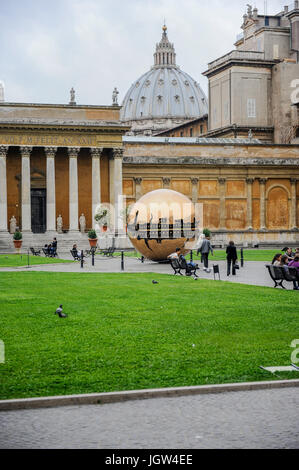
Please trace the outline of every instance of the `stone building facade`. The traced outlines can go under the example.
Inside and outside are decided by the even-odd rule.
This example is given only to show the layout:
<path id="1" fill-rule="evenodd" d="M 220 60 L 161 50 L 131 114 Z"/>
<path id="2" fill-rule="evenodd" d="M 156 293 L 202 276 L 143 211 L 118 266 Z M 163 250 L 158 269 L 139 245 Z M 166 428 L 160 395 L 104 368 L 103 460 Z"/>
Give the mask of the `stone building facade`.
<path id="1" fill-rule="evenodd" d="M 86 228 L 92 228 L 94 224 L 93 216 L 96 206 L 102 202 L 111 202 L 118 199 L 122 192 L 122 137 L 129 129 L 119 121 L 119 107 L 59 105 L 37 105 L 1 103 L 0 108 L 0 233 L 3 239 L 7 237 L 10 219 L 14 216 L 18 225 L 24 234 L 56 233 L 56 219 L 61 214 L 63 221 L 63 231 L 76 234 L 79 229 L 79 217 L 83 212 L 86 218 Z"/>
<path id="2" fill-rule="evenodd" d="M 238 243 L 266 244 L 299 243 L 299 146 L 273 145 L 262 143 L 256 140 L 231 139 L 171 138 L 155 137 L 151 138 L 133 137 L 124 137 L 123 186 L 128 203 L 133 203 L 149 191 L 162 188 L 169 188 L 186 195 L 195 203 L 202 203 L 204 211 L 203 225 L 213 230 L 213 242 L 226 243 L 232 238 Z"/>
<path id="3" fill-rule="evenodd" d="M 248 5 L 248 12 L 244 15 L 242 24 L 243 34 L 239 35 L 235 44 L 236 49 L 210 63 L 207 71 L 203 73 L 209 81 L 209 137 L 246 137 L 250 129 L 255 137 L 269 143 L 286 144 L 299 142 L 299 122 L 297 113 L 292 105 L 299 95 L 299 4 L 297 0 L 289 7 L 285 7 L 283 11 L 274 16 L 260 15 L 257 9 Z"/>

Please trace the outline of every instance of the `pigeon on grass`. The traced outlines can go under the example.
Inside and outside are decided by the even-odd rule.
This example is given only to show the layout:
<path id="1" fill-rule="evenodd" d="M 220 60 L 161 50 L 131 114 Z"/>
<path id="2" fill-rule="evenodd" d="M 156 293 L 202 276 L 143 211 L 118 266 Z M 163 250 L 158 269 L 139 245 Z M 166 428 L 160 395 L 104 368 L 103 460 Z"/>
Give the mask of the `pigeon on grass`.
<path id="1" fill-rule="evenodd" d="M 66 318 L 67 316 L 67 315 L 63 313 L 63 305 L 60 305 L 60 307 L 56 309 L 55 315 L 56 314 L 58 314 L 60 318 Z"/>
<path id="2" fill-rule="evenodd" d="M 157 281 L 153 280 L 152 279 L 152 283 L 155 284 L 159 284 Z"/>

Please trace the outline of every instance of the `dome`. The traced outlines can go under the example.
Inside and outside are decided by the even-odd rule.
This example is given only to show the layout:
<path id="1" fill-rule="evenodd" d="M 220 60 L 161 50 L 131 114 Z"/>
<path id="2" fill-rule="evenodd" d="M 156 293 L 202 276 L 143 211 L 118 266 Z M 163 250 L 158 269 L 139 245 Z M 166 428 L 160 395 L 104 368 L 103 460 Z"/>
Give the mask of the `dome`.
<path id="1" fill-rule="evenodd" d="M 133 83 L 126 95 L 122 104 L 121 119 L 123 121 L 132 123 L 132 131 L 137 130 L 144 125 L 145 128 L 155 130 L 165 129 L 189 120 L 199 118 L 208 113 L 208 101 L 204 93 L 198 83 L 190 76 L 179 68 L 176 64 L 176 56 L 173 44 L 169 42 L 167 35 L 167 29 L 164 25 L 161 42 L 157 44 L 154 56 L 155 60 L 155 65 L 146 73 Z"/>

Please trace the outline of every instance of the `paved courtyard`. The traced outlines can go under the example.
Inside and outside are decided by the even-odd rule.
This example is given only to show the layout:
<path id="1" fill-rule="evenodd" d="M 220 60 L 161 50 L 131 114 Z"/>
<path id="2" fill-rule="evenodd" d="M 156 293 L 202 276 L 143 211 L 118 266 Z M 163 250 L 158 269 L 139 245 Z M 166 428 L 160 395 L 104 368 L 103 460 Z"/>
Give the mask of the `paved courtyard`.
<path id="1" fill-rule="evenodd" d="M 57 272 L 106 273 L 117 273 L 121 272 L 121 256 L 110 258 L 97 255 L 95 258 L 95 265 L 93 268 L 91 258 L 87 258 L 82 270 L 80 262 L 65 264 L 52 264 L 32 266 L 29 268 L 2 268 L 0 271 L 36 271 Z M 274 283 L 270 277 L 267 269 L 265 268 L 266 262 L 245 262 L 244 267 L 238 270 L 236 276 L 232 276 L 227 277 L 226 272 L 226 261 L 214 261 L 211 256 L 209 266 L 211 269 L 213 264 L 218 264 L 220 268 L 220 277 L 222 281 L 226 281 L 252 285 L 273 287 Z M 138 258 L 125 257 L 125 272 L 130 273 L 143 273 L 145 272 L 165 274 L 173 274 L 173 270 L 169 264 L 161 264 L 149 261 L 142 263 Z M 203 270 L 203 264 L 199 263 L 200 269 L 198 273 L 199 278 L 214 280 L 213 272 L 208 273 Z M 293 284 L 286 282 L 284 284 L 287 289 L 293 289 Z M 71 260 L 70 255 L 66 254 L 61 258 Z M 216 277 L 218 281 L 218 274 Z"/>
<path id="2" fill-rule="evenodd" d="M 158 449 L 247 448 L 280 448 L 299 449 L 299 429 L 298 410 L 299 404 L 298 387 L 285 389 L 252 391 L 167 398 L 160 398 L 94 406 L 92 405 L 17 411 L 0 412 L 0 448 L 58 448 L 77 449 L 81 448 L 124 449 Z"/>

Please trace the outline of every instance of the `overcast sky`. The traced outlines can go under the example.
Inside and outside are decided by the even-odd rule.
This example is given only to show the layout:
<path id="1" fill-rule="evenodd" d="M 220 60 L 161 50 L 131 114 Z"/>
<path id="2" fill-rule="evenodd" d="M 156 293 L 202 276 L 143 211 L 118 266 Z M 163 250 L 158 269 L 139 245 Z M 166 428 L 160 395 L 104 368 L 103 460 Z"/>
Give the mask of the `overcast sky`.
<path id="1" fill-rule="evenodd" d="M 114 86 L 118 87 L 120 104 L 131 84 L 153 65 L 153 55 L 156 43 L 161 40 L 162 28 L 165 17 L 168 30 L 168 38 L 174 43 L 177 55 L 177 64 L 201 84 L 202 88 L 207 92 L 207 79 L 200 74 L 207 69 L 207 63 L 232 50 L 237 34 L 241 32 L 240 28 L 247 1 L 233 0 L 228 1 L 222 0 L 0 0 L 0 42 L 0 79 L 5 85 L 5 100 L 11 102 L 52 103 L 69 103 L 69 88 L 75 87 L 77 104 L 112 104 L 112 93 Z M 292 2 L 280 0 L 268 0 L 268 14 L 275 14 L 282 10 L 284 5 Z M 262 14 L 264 11 L 264 0 L 258 0 L 254 3 Z"/>

